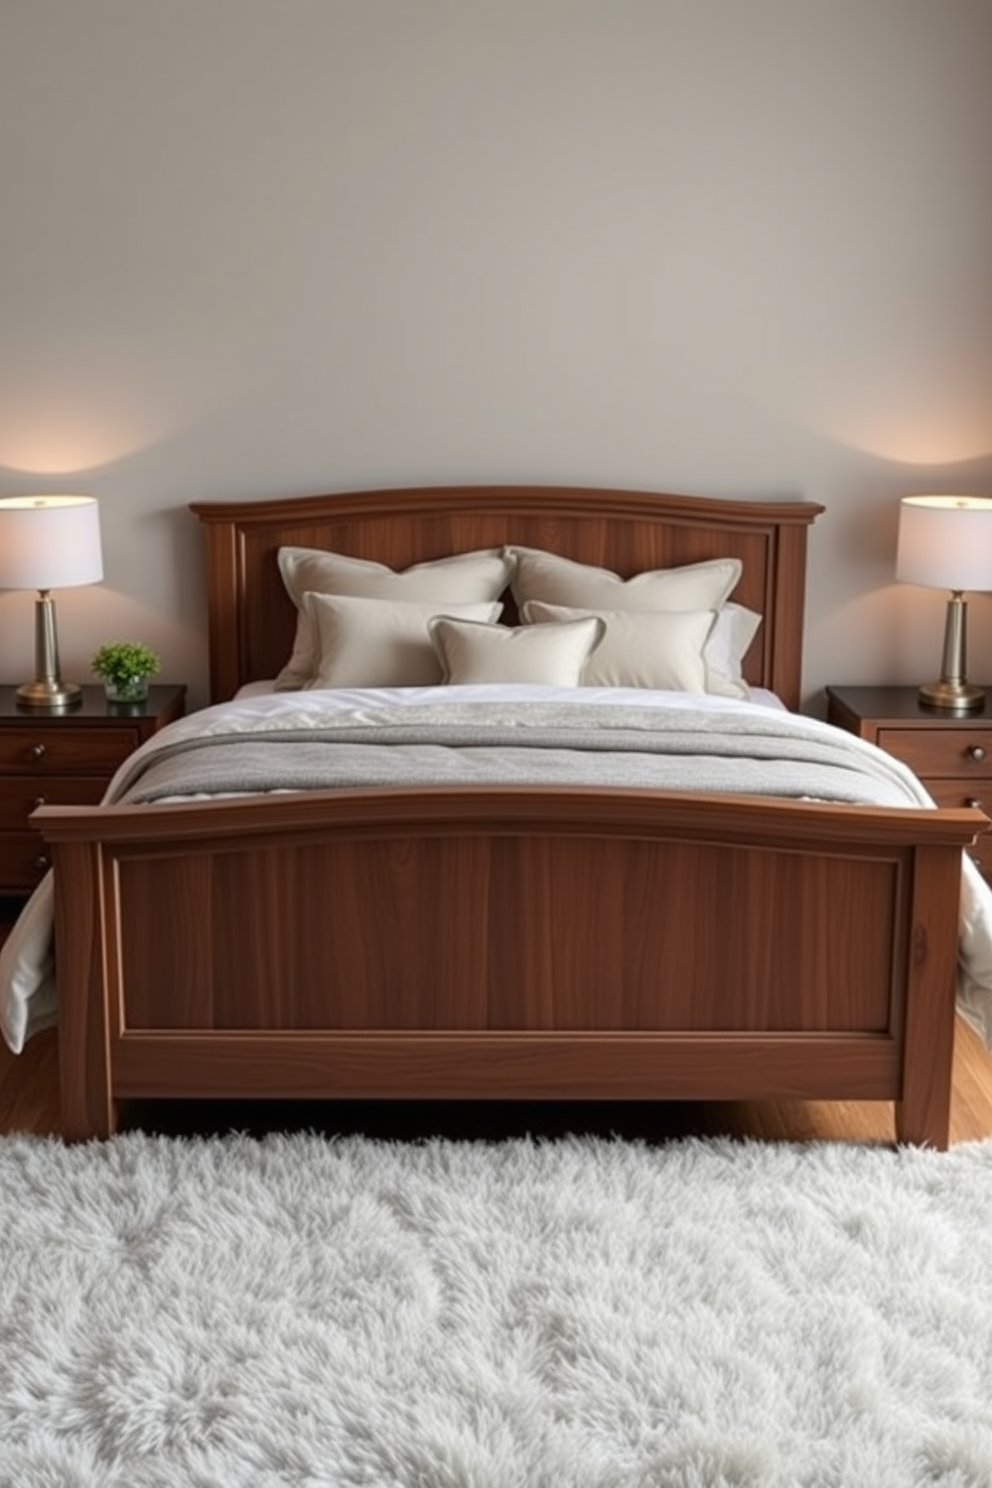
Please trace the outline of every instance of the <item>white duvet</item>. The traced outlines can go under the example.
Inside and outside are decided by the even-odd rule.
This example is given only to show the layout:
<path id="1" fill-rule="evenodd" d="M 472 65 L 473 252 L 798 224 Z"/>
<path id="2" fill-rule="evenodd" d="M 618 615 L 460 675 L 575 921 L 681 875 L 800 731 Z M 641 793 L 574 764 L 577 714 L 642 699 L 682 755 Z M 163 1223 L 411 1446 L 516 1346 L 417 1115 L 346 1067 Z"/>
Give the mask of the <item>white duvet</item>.
<path id="1" fill-rule="evenodd" d="M 121 766 L 107 790 L 106 800 L 118 800 L 146 765 L 159 763 L 195 740 L 309 735 L 345 723 L 371 727 L 403 717 L 450 710 L 453 704 L 467 704 L 487 715 L 505 705 L 528 703 L 581 705 L 595 719 L 597 709 L 631 710 L 660 709 L 688 725 L 708 723 L 742 735 L 769 727 L 769 707 L 775 710 L 774 730 L 792 734 L 810 750 L 841 744 L 854 769 L 863 766 L 873 789 L 864 799 L 882 804 L 933 806 L 932 800 L 908 767 L 869 744 L 819 721 L 787 713 L 771 694 L 756 693 L 749 702 L 690 694 L 614 688 L 549 688 L 530 686 L 351 689 L 278 693 L 252 688 L 231 702 L 207 708 L 169 726 L 147 742 Z M 53 885 L 50 873 L 33 895 L 0 953 L 0 1028 L 11 1051 L 19 1052 L 31 1034 L 56 1021 L 57 1009 L 53 947 Z M 958 993 L 959 1009 L 992 1048 L 992 893 L 969 857 L 963 854 Z M 741 765 L 760 771 L 760 761 L 740 760 Z"/>

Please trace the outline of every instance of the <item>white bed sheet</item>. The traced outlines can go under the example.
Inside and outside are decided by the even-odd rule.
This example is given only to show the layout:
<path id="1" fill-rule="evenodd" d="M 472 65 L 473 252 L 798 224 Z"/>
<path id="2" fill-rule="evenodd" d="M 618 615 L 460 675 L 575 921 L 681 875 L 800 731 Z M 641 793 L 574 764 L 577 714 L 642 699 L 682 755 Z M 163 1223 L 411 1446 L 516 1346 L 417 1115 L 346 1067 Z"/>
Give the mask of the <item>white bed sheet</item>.
<path id="1" fill-rule="evenodd" d="M 274 680 L 262 680 L 245 684 L 236 695 L 237 700 L 275 694 Z M 788 711 L 784 702 L 773 692 L 767 689 L 751 687 L 749 701 L 759 705 Z M 508 689 L 505 684 L 499 687 L 478 686 L 470 690 L 480 694 L 480 701 L 488 691 L 494 698 L 516 694 L 516 689 Z M 623 692 L 631 693 L 630 701 L 643 701 L 646 695 L 643 690 L 627 689 L 610 689 L 610 694 L 614 699 Z M 404 692 L 414 692 L 419 696 L 425 692 L 432 692 L 436 689 L 375 689 L 397 695 Z M 584 698 L 591 693 L 607 693 L 607 688 L 583 688 L 580 695 Z M 656 696 L 675 699 L 682 697 L 697 697 L 693 694 L 673 693 L 661 693 Z M 557 697 L 561 695 L 561 689 L 537 688 L 537 692 Z M 527 695 L 532 695 L 535 690 L 533 684 L 526 684 Z M 453 689 L 447 686 L 446 693 L 449 697 Z M 458 688 L 459 692 L 469 692 L 469 688 Z M 707 695 L 707 700 L 712 700 L 712 695 Z M 573 690 L 571 696 L 577 696 Z"/>

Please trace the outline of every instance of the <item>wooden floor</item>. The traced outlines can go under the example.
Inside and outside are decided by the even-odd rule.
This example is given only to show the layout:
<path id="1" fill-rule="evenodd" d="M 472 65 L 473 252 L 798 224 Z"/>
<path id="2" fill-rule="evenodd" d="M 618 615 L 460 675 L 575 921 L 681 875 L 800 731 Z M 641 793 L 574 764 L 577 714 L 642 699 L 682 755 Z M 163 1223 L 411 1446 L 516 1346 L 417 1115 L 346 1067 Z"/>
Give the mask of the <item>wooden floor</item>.
<path id="1" fill-rule="evenodd" d="M 430 1135 L 485 1139 L 527 1133 L 558 1136 L 567 1131 L 612 1133 L 656 1142 L 687 1135 L 719 1135 L 777 1141 L 838 1140 L 889 1143 L 893 1140 L 892 1107 L 882 1102 L 791 1102 L 704 1104 L 646 1103 L 613 1104 L 399 1103 L 138 1103 L 125 1114 L 125 1126 L 181 1134 L 234 1130 L 257 1132 L 292 1129 L 355 1132 L 400 1139 Z M 57 1034 L 52 1030 L 37 1035 L 19 1056 L 12 1056 L 0 1039 L 0 1134 L 19 1132 L 60 1135 Z M 961 1019 L 957 1022 L 951 1120 L 951 1144 L 992 1136 L 992 1055 Z M 0 902 L 0 938 L 5 932 L 4 906 Z"/>

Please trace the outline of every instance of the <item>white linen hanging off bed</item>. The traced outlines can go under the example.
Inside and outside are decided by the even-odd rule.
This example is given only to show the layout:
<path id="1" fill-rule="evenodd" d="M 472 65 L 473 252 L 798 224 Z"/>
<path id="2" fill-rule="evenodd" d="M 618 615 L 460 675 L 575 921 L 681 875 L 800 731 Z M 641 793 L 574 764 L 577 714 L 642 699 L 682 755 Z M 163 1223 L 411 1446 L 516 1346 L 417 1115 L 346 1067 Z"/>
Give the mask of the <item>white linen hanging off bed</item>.
<path id="1" fill-rule="evenodd" d="M 107 802 L 167 802 L 263 792 L 385 784 L 536 783 L 680 789 L 926 809 L 935 803 L 907 766 L 872 745 L 828 724 L 758 701 L 622 688 L 501 685 L 322 690 L 244 695 L 177 721 L 142 745 L 119 769 L 106 794 Z M 18 1053 L 33 1032 L 56 1021 L 51 874 L 34 894 L 0 953 L 0 1025 L 9 1048 Z M 992 893 L 968 855 L 963 855 L 958 1000 L 960 1010 L 992 1048 Z"/>

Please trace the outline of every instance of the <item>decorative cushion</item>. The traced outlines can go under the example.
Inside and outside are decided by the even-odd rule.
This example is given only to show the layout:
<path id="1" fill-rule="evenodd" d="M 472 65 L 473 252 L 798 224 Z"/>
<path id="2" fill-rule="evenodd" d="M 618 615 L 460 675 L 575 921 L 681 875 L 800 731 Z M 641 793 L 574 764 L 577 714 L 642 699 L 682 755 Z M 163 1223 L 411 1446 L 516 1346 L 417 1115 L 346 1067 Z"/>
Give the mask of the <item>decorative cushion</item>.
<path id="1" fill-rule="evenodd" d="M 284 584 L 299 613 L 292 656 L 275 681 L 277 691 L 304 687 L 314 675 L 315 667 L 313 634 L 303 596 L 312 593 L 431 604 L 439 606 L 495 602 L 508 586 L 514 561 L 508 549 L 482 550 L 458 554 L 396 571 L 383 564 L 327 551 L 296 547 L 280 547 L 277 560 Z"/>
<path id="2" fill-rule="evenodd" d="M 430 634 L 442 667 L 444 681 L 449 684 L 530 683 L 559 686 L 578 686 L 588 659 L 603 635 L 603 622 L 596 617 L 587 617 L 549 625 L 512 627 L 474 623 L 455 619 L 446 614 L 433 619 L 429 625 Z"/>
<path id="3" fill-rule="evenodd" d="M 303 600 L 316 643 L 313 675 L 305 685 L 308 689 L 335 687 L 423 686 L 437 684 L 442 681 L 442 669 L 430 637 L 428 623 L 441 612 L 467 620 L 495 622 L 503 609 L 500 603 L 454 605 L 409 602 L 307 593 Z"/>
<path id="4" fill-rule="evenodd" d="M 737 558 L 718 559 L 671 569 L 642 572 L 625 581 L 612 571 L 586 565 L 537 549 L 515 547 L 510 549 L 517 564 L 511 585 L 519 612 L 529 601 L 592 610 L 706 611 L 721 608 L 741 576 L 742 564 Z"/>
<path id="5" fill-rule="evenodd" d="M 704 649 L 715 619 L 715 612 L 603 611 L 592 612 L 533 601 L 525 604 L 522 619 L 539 627 L 592 616 L 603 621 L 604 634 L 581 674 L 583 685 L 631 687 L 701 692 L 708 690 Z"/>

